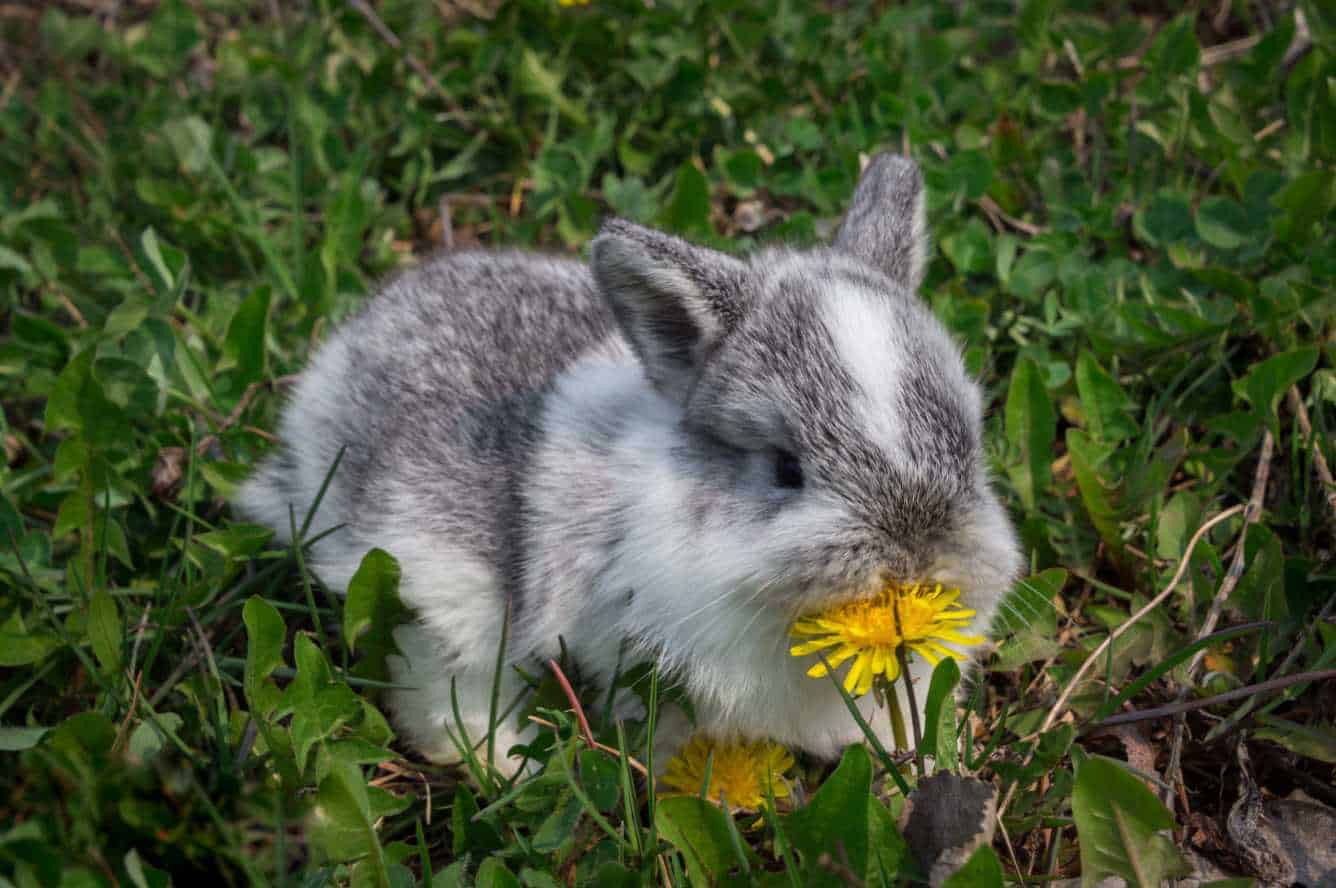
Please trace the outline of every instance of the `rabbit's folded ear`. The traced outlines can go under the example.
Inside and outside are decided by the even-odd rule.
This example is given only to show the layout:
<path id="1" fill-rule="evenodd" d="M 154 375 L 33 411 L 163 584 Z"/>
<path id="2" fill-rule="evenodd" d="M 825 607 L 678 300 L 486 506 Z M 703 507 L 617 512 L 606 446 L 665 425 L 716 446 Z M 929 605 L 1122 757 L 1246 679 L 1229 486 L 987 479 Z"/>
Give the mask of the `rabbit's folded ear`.
<path id="1" fill-rule="evenodd" d="M 867 164 L 834 242 L 837 249 L 852 255 L 881 271 L 906 288 L 915 290 L 921 282 L 927 250 L 927 241 L 923 181 L 917 165 L 911 159 L 883 152 Z"/>
<path id="2" fill-rule="evenodd" d="M 678 238 L 618 219 L 608 221 L 592 244 L 592 270 L 621 327 L 644 366 L 650 380 L 664 395 L 683 402 L 703 356 L 739 321 L 746 309 L 746 264 L 727 255 L 688 243 Z"/>

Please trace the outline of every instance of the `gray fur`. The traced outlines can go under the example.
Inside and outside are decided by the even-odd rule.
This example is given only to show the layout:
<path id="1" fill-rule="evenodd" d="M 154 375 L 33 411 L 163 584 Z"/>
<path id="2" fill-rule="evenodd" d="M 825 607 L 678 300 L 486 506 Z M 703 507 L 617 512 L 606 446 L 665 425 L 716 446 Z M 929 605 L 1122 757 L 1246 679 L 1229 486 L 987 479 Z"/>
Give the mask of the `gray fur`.
<path id="1" fill-rule="evenodd" d="M 982 471 L 979 394 L 949 337 L 912 290 L 922 272 L 921 212 L 922 182 L 910 162 L 885 156 L 871 162 L 833 249 L 767 250 L 742 261 L 624 221 L 612 220 L 592 245 L 592 270 L 574 262 L 508 252 L 447 254 L 397 278 L 325 344 L 301 379 L 279 430 L 285 444 L 240 495 L 242 510 L 286 536 L 289 506 L 303 514 L 335 453 L 347 449 L 315 528 L 346 524 L 312 553 L 317 574 L 342 589 L 366 548 L 379 545 L 401 558 L 404 599 L 418 611 L 421 624 L 405 634 L 400 679 L 421 689 L 391 695 L 400 728 L 428 755 L 450 758 L 441 728 L 455 681 L 471 737 L 485 729 L 491 670 L 507 600 L 512 613 L 510 660 L 532 670 L 564 640 L 588 677 L 607 682 L 627 641 L 633 655 L 654 657 L 692 693 L 704 730 L 766 737 L 828 755 L 859 734 L 830 684 L 803 677 L 807 665 L 785 655 L 786 629 L 796 615 L 854 596 L 887 579 L 934 579 L 961 587 L 982 631 L 1020 564 L 1011 529 Z M 777 482 L 779 452 L 793 453 L 803 471 L 800 488 Z"/>
<path id="2" fill-rule="evenodd" d="M 925 217 L 922 176 L 916 165 L 909 159 L 891 154 L 882 154 L 872 159 L 864 171 L 843 222 L 835 238 L 836 247 L 879 269 L 898 284 L 912 290 L 917 288 L 921 281 L 926 255 Z"/>

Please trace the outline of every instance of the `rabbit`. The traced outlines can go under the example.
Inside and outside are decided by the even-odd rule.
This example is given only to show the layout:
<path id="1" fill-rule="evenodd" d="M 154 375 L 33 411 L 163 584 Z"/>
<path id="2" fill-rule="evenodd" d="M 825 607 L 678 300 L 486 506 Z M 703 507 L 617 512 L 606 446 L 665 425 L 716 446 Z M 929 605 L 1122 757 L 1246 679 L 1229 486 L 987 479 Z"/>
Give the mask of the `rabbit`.
<path id="1" fill-rule="evenodd" d="M 465 251 L 439 256 L 399 275 L 319 347 L 281 414 L 278 448 L 238 493 L 240 511 L 290 542 L 290 513 L 302 518 L 341 452 L 312 530 L 342 525 L 310 548 L 309 564 L 323 583 L 343 591 L 366 551 L 381 546 L 401 562 L 401 596 L 417 620 L 399 629 L 389 705 L 397 731 L 430 760 L 458 761 L 459 727 L 474 745 L 486 734 L 502 622 L 509 613 L 507 663 L 537 673 L 563 643 L 582 680 L 606 689 L 620 665 L 651 661 L 692 700 L 696 728 L 718 737 L 763 738 L 827 759 L 863 736 L 832 680 L 808 677 L 813 658 L 790 657 L 788 630 L 797 616 L 866 595 L 882 581 L 927 579 L 962 589 L 961 603 L 977 612 L 967 631 L 983 634 L 1022 563 L 1011 522 L 988 477 L 981 441 L 982 397 L 950 336 L 917 295 L 927 253 L 923 180 L 913 161 L 885 153 L 868 162 L 831 246 L 804 250 L 772 246 L 740 259 L 619 218 L 607 221 L 592 243 L 590 263 L 516 251 Z M 505 752 L 531 735 L 508 722 L 497 726 L 498 769 L 515 768 Z M 681 714 L 661 721 L 660 744 L 680 743 L 691 726 Z M 888 720 L 869 695 L 857 703 L 890 745 Z M 500 677 L 502 706 L 527 687 L 512 667 Z M 923 706 L 930 666 L 911 663 Z"/>

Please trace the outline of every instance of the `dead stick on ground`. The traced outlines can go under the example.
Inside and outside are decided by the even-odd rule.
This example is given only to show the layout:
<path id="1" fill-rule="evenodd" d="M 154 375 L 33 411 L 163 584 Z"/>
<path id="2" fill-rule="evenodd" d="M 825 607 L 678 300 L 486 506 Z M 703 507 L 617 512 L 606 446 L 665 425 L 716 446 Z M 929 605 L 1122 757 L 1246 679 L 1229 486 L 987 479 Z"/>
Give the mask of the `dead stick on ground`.
<path id="1" fill-rule="evenodd" d="M 1309 416 L 1297 386 L 1291 386 L 1287 393 L 1287 402 L 1292 412 L 1297 418 L 1302 434 L 1312 449 L 1312 458 L 1315 470 L 1324 487 L 1324 498 L 1332 513 L 1333 518 L 1336 518 L 1336 481 L 1322 451 L 1318 440 L 1314 435 Z"/>
<path id="2" fill-rule="evenodd" d="M 1245 506 L 1239 505 L 1222 512 L 1201 526 L 1191 538 L 1172 579 L 1161 592 L 1109 634 L 1086 659 L 1060 695 L 1036 733 L 1032 737 L 1043 733 L 1049 729 L 1062 714 L 1068 701 L 1084 677 L 1097 663 L 1111 645 L 1150 612 L 1158 607 L 1177 587 L 1190 564 L 1192 554 L 1201 538 L 1211 529 L 1224 521 L 1245 510 Z"/>
<path id="3" fill-rule="evenodd" d="M 1336 679 L 1336 670 L 1318 670 L 1283 676 L 1221 693 L 1210 697 L 1165 705 L 1160 707 L 1117 714 L 1102 721 L 1097 727 L 1104 728 L 1174 715 L 1181 715 L 1190 711 L 1236 700 L 1255 697 L 1275 691 L 1282 690 L 1294 685 Z"/>
<path id="4" fill-rule="evenodd" d="M 349 4 L 364 17 L 383 40 L 393 49 L 399 52 L 407 63 L 445 102 L 455 114 L 463 111 L 435 77 L 417 57 L 404 48 L 402 41 L 384 22 L 370 5 L 363 0 L 348 0 Z"/>
<path id="5" fill-rule="evenodd" d="M 228 416 L 221 421 L 216 431 L 203 438 L 196 446 L 196 453 L 203 456 L 218 439 L 218 435 L 235 425 L 251 402 L 260 388 L 271 385 L 275 387 L 284 386 L 292 383 L 297 379 L 297 375 L 288 375 L 269 380 L 262 380 L 254 382 L 249 385 Z"/>
<path id="6" fill-rule="evenodd" d="M 1193 642 L 1201 640 L 1212 632 L 1226 604 L 1246 569 L 1246 538 L 1250 525 L 1258 520 L 1263 506 L 1274 448 L 1274 436 L 1267 430 L 1264 435 L 1253 485 L 1244 515 L 1244 524 L 1239 534 L 1230 566 L 1215 596 L 1207 616 Z M 1179 778 L 1182 747 L 1186 725 L 1185 717 L 1181 714 L 1175 721 L 1165 778 L 1170 787 L 1175 786 Z M 1182 703 L 1189 693 L 1191 679 L 1207 652 L 1203 648 L 1193 656 L 1185 671 L 1186 684 L 1178 693 L 1176 703 Z M 1163 799 L 1168 808 L 1173 811 L 1175 795 L 1171 790 Z"/>
<path id="7" fill-rule="evenodd" d="M 1178 568 L 1167 586 L 1144 606 L 1116 629 L 1089 655 L 1064 689 L 1038 730 L 1023 739 L 1032 740 L 1046 732 L 1062 714 L 1070 697 L 1085 676 L 1114 641 L 1126 632 L 1148 613 L 1160 605 L 1175 589 L 1185 573 L 1191 561 L 1191 557 L 1199 541 L 1210 529 L 1245 510 L 1245 505 L 1237 505 L 1220 513 L 1204 524 L 1193 534 L 1180 560 Z M 1016 789 L 1014 782 L 998 807 L 998 818 L 999 822 Z M 1033 757 L 1032 749 L 1022 764 L 1028 764 Z"/>

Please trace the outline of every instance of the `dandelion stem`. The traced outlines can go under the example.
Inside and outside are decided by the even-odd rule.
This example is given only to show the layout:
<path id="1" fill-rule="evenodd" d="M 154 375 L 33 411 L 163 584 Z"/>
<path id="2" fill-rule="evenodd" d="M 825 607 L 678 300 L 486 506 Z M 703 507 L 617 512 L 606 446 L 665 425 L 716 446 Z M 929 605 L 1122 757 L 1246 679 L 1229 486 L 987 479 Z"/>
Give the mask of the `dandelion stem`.
<path id="1" fill-rule="evenodd" d="M 882 677 L 878 676 L 876 680 L 879 686 L 880 693 L 888 708 L 895 743 L 897 750 L 905 750 L 909 749 L 903 716 L 897 695 L 894 687 Z"/>
<path id="2" fill-rule="evenodd" d="M 896 647 L 895 653 L 900 666 L 900 670 L 906 689 L 906 697 L 910 713 L 914 744 L 913 748 L 916 771 L 921 778 L 924 774 L 924 764 L 921 751 L 922 739 L 922 732 L 915 692 L 909 667 L 908 656 L 903 643 Z M 903 639 L 905 636 L 900 617 L 899 597 L 895 596 L 892 603 L 897 636 Z M 895 696 L 893 687 L 890 695 Z"/>

